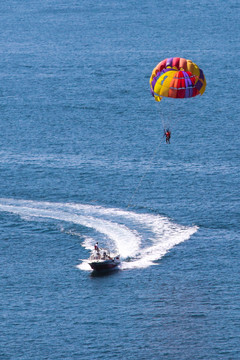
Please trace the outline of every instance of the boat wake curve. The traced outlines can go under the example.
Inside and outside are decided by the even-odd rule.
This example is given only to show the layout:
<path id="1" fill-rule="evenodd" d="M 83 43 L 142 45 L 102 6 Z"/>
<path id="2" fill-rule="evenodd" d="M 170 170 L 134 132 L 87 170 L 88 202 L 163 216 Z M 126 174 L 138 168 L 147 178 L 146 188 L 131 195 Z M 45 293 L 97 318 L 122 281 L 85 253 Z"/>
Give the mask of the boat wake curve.
<path id="1" fill-rule="evenodd" d="M 146 213 L 144 214 L 131 211 L 84 204 L 68 203 L 41 202 L 37 201 L 10 199 L 0 199 L 0 211 L 16 214 L 28 221 L 39 219 L 52 219 L 58 221 L 81 225 L 83 229 L 86 228 L 86 233 L 82 232 L 79 234 L 73 233 L 83 239 L 81 244 L 84 248 L 91 249 L 95 241 L 99 241 L 102 247 L 107 247 L 120 253 L 122 260 L 122 269 L 144 268 L 155 264 L 155 261 L 160 259 L 172 248 L 176 245 L 190 238 L 197 230 L 197 226 L 188 227 L 177 224 L 171 221 L 166 217 L 159 215 Z M 85 263 L 77 265 L 82 270 L 89 270 Z M 93 229 L 91 236 L 88 235 L 87 229 Z"/>

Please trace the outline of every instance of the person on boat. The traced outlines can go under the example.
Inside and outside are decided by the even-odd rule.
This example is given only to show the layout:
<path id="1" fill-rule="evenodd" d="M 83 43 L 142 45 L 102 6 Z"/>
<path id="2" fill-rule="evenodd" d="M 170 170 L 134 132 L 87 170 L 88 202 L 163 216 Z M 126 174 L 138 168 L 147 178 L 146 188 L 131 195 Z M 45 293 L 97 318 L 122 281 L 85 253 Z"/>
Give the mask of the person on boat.
<path id="1" fill-rule="evenodd" d="M 169 129 L 165 130 L 164 134 L 166 138 L 166 143 L 170 144 L 171 133 Z"/>
<path id="2" fill-rule="evenodd" d="M 94 246 L 95 251 L 99 252 L 99 248 L 98 243 L 97 241 L 96 244 Z"/>

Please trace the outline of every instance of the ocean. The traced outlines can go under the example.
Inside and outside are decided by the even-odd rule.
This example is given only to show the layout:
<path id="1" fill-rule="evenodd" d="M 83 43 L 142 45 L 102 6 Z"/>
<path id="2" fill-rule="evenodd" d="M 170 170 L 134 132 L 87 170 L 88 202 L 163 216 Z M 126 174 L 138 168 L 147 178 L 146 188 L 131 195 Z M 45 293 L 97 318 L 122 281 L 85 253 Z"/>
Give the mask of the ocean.
<path id="1" fill-rule="evenodd" d="M 239 3 L 235 0 L 197 1 L 193 0 L 171 1 L 60 0 L 26 1 L 11 0 L 0 3 L 0 110 L 0 209 L 1 311 L 0 360 L 58 359 L 95 360 L 114 358 L 124 360 L 240 360 L 240 345 L 239 210 L 240 141 L 239 116 Z M 206 93 L 191 99 L 164 99 L 158 104 L 151 95 L 149 81 L 153 68 L 163 59 L 176 56 L 191 59 L 203 70 L 207 81 Z M 120 253 L 122 264 L 118 271 L 96 276 L 84 260 L 88 258 L 96 240 L 103 247 Z M 165 144 L 163 133 L 165 126 L 172 130 L 171 144 Z"/>

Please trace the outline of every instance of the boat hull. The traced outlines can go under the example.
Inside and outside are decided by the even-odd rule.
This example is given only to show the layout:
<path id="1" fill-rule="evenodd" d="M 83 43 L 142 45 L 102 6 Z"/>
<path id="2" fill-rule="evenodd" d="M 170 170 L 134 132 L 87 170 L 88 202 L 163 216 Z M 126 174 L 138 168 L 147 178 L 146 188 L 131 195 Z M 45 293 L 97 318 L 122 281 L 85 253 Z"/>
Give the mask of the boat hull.
<path id="1" fill-rule="evenodd" d="M 116 269 L 120 264 L 120 262 L 119 262 L 108 260 L 104 261 L 95 261 L 89 262 L 90 267 L 95 271 L 106 271 Z"/>

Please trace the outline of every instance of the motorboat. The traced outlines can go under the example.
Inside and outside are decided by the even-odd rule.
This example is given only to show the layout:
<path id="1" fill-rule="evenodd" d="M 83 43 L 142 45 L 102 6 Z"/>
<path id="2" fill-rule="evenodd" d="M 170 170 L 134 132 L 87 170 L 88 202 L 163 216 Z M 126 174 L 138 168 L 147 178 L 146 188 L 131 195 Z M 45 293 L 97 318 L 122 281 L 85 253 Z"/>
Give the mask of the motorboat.
<path id="1" fill-rule="evenodd" d="M 93 250 L 89 259 L 88 258 L 88 263 L 93 270 L 96 271 L 107 271 L 115 269 L 117 269 L 121 263 L 120 259 L 120 255 L 112 255 L 109 250 L 99 248 Z"/>

